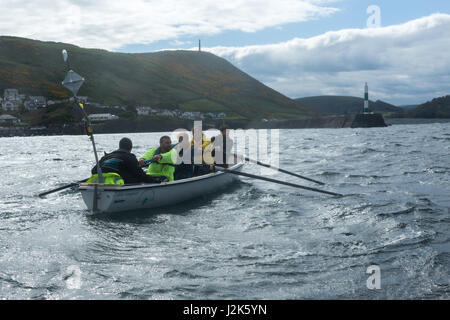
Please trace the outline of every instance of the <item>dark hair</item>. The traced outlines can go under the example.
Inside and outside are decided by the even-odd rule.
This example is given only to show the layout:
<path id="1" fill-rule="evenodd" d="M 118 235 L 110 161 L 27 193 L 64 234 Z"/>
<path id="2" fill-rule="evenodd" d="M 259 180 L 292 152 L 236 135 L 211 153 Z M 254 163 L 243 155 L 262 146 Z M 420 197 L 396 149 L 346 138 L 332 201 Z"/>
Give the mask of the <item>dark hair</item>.
<path id="1" fill-rule="evenodd" d="M 160 138 L 160 142 L 161 144 L 164 139 L 169 139 L 170 141 L 170 137 L 168 136 L 163 136 Z"/>
<path id="2" fill-rule="evenodd" d="M 132 141 L 128 138 L 125 137 L 121 139 L 119 143 L 119 147 L 120 149 L 124 149 L 130 151 L 132 150 Z"/>

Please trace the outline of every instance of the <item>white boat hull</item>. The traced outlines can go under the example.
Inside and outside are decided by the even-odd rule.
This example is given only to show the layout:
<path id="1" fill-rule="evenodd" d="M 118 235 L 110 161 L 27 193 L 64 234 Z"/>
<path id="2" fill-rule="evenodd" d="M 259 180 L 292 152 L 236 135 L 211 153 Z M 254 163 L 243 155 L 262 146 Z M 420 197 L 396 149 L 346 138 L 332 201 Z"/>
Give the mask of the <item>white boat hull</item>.
<path id="1" fill-rule="evenodd" d="M 188 200 L 219 191 L 238 179 L 237 175 L 221 172 L 216 172 L 205 175 L 188 179 L 170 182 L 166 184 L 147 184 L 118 186 L 104 185 L 81 184 L 79 188 L 86 206 L 91 212 L 96 213 L 116 212 L 146 209 L 167 206 L 177 204 Z M 240 170 L 244 163 L 240 163 L 229 168 L 235 170 Z M 94 208 L 94 193 L 97 186 L 97 209 Z"/>

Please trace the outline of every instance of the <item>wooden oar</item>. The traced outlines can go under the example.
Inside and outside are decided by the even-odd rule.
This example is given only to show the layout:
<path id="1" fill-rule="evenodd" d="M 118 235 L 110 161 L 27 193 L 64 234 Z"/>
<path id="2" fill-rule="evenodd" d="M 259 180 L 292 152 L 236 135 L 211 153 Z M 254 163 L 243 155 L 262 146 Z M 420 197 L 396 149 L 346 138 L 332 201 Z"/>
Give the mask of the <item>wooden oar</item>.
<path id="1" fill-rule="evenodd" d="M 302 176 L 292 172 L 279 168 L 266 164 L 262 163 L 259 161 L 251 159 L 247 157 L 244 157 L 246 161 L 252 162 L 261 166 L 262 166 L 276 170 L 277 170 L 283 173 L 287 174 L 303 179 L 316 183 L 321 185 L 325 185 L 325 183 L 306 177 Z"/>
<path id="2" fill-rule="evenodd" d="M 336 196 L 343 197 L 343 195 L 341 194 L 336 193 L 309 187 L 299 185 L 287 182 L 277 180 L 261 176 L 246 173 L 233 170 L 229 169 L 221 168 L 216 165 L 216 169 L 224 172 L 233 174 L 247 177 L 261 180 L 275 183 L 279 184 L 307 190 L 326 194 Z"/>
<path id="3" fill-rule="evenodd" d="M 43 193 L 40 193 L 38 196 L 42 198 L 43 197 L 46 195 L 63 190 L 71 187 L 76 186 L 81 183 L 85 182 L 90 178 L 86 178 L 86 179 L 76 182 L 70 184 L 57 188 L 47 191 Z"/>

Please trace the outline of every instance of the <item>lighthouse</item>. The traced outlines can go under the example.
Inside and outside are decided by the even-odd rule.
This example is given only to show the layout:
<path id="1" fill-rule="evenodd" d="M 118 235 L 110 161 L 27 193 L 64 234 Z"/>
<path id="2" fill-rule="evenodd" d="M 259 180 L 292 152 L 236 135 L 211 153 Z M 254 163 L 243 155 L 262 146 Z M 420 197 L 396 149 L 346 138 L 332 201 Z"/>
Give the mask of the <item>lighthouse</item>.
<path id="1" fill-rule="evenodd" d="M 364 102 L 364 108 L 363 113 L 367 114 L 368 112 L 369 114 L 369 102 L 368 85 L 366 81 L 365 85 L 365 89 Z"/>

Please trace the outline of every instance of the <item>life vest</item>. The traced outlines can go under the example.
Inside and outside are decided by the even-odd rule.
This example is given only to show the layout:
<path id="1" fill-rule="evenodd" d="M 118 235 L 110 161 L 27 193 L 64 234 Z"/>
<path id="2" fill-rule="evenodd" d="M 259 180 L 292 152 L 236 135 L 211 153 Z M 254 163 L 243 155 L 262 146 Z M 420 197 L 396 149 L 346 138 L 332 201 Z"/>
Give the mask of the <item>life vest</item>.
<path id="1" fill-rule="evenodd" d="M 120 175 L 116 173 L 110 172 L 108 173 L 102 173 L 103 180 L 104 180 L 103 184 L 118 185 L 125 185 L 124 181 Z M 99 183 L 98 174 L 93 174 L 87 181 L 87 183 Z"/>
<path id="2" fill-rule="evenodd" d="M 194 163 L 201 164 L 199 163 L 213 164 L 214 162 L 213 157 L 212 159 L 211 153 L 213 149 L 213 145 L 210 140 L 206 137 L 204 133 L 202 133 L 202 138 L 201 145 L 202 151 L 203 151 L 201 155 L 199 154 L 194 157 Z M 193 139 L 189 142 L 192 148 L 195 144 L 194 139 Z"/>
<path id="3" fill-rule="evenodd" d="M 152 162 L 149 166 L 148 171 L 147 169 L 147 174 L 153 177 L 158 177 L 162 176 L 166 177 L 169 181 L 173 181 L 174 177 L 175 165 L 177 161 L 177 151 L 173 148 L 169 151 L 163 154 L 160 153 L 160 147 L 155 147 L 150 150 L 144 154 L 141 158 L 145 160 L 150 160 L 156 155 L 160 155 L 163 157 L 157 162 Z"/>
<path id="4" fill-rule="evenodd" d="M 209 145 L 211 144 L 211 140 L 210 140 L 205 136 L 206 135 L 202 133 L 202 142 L 201 140 L 202 146 L 201 144 L 202 149 L 204 149 Z M 190 142 L 191 147 L 194 146 L 194 137 Z"/>

